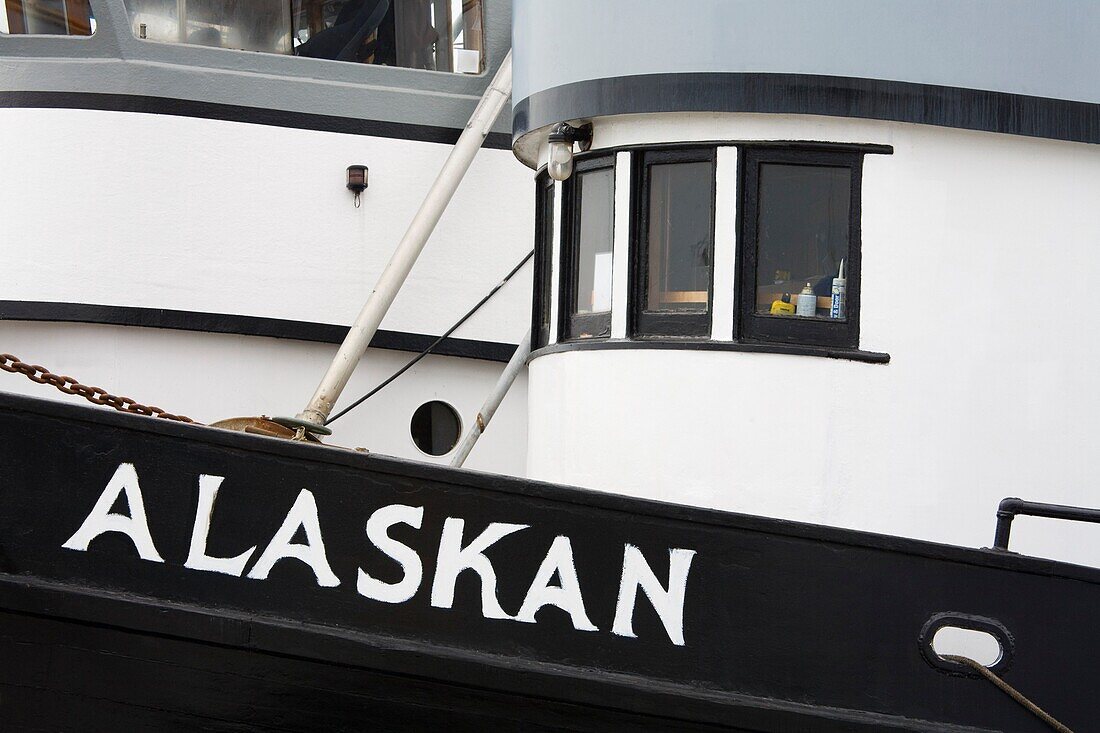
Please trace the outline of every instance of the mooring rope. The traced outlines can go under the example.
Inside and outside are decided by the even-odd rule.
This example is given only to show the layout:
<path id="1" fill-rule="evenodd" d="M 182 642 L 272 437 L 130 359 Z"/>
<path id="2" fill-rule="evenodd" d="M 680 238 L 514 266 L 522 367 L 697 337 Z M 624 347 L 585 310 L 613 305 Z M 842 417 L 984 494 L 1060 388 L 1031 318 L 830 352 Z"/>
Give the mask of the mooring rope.
<path id="1" fill-rule="evenodd" d="M 1054 729 L 1060 733 L 1073 733 L 1072 730 L 1055 719 L 985 666 L 974 660 L 967 657 L 955 655 L 941 655 L 944 659 L 968 666 L 976 671 L 1023 707 Z"/>

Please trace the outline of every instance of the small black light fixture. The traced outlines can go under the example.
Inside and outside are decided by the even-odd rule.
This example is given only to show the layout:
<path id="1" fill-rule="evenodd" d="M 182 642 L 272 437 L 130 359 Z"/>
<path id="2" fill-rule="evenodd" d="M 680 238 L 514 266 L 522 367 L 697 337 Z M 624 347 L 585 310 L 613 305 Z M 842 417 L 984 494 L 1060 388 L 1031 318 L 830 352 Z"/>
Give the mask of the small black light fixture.
<path id="1" fill-rule="evenodd" d="M 354 202 L 357 209 L 360 205 L 360 195 L 368 186 L 368 168 L 364 165 L 352 165 L 347 167 L 347 180 L 346 187 L 354 193 Z"/>
<path id="2" fill-rule="evenodd" d="M 571 175 L 573 167 L 573 147 L 576 142 L 580 151 L 584 152 L 590 149 L 592 141 L 592 123 L 587 123 L 579 126 L 575 126 L 562 122 L 553 126 L 548 136 L 548 145 L 547 169 L 551 178 L 556 181 L 565 181 Z"/>

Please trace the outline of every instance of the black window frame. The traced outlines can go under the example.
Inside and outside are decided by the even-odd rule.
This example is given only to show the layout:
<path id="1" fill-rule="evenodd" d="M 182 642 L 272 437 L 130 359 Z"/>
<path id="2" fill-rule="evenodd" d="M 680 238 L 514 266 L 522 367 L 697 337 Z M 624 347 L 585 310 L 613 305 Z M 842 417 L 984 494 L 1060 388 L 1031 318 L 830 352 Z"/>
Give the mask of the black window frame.
<path id="1" fill-rule="evenodd" d="M 736 279 L 738 292 L 734 328 L 735 340 L 747 343 L 777 343 L 857 349 L 859 342 L 861 263 L 861 191 L 864 151 L 844 149 L 760 146 L 739 146 L 739 185 L 738 228 L 739 235 Z M 839 167 L 849 168 L 850 174 L 849 237 L 846 265 L 845 320 L 775 316 L 756 313 L 759 207 L 759 174 L 762 164 L 773 164 Z"/>
<path id="2" fill-rule="evenodd" d="M 552 335 L 553 325 L 552 320 L 553 248 L 555 227 L 554 214 L 554 182 L 543 168 L 537 175 L 535 181 L 535 199 L 536 205 L 533 268 L 532 333 L 532 351 L 548 345 Z"/>
<path id="3" fill-rule="evenodd" d="M 574 159 L 573 173 L 562 185 L 561 229 L 558 324 L 559 341 L 606 339 L 611 335 L 611 311 L 587 314 L 575 314 L 578 261 L 579 214 L 581 207 L 581 191 L 577 184 L 581 174 L 602 169 L 610 169 L 612 173 L 612 250 L 614 259 L 615 193 L 618 183 L 615 177 L 615 154 L 611 153 Z"/>
<path id="4" fill-rule="evenodd" d="M 699 339 L 710 339 L 714 291 L 714 266 L 716 202 L 717 147 L 709 146 L 640 149 L 632 154 L 631 198 L 630 281 L 628 309 L 629 316 L 628 327 L 631 338 L 673 337 Z M 701 312 L 663 312 L 646 310 L 649 262 L 648 242 L 650 181 L 649 170 L 653 165 L 708 162 L 711 168 L 710 185 L 709 256 L 711 265 L 707 289 L 707 308 Z"/>

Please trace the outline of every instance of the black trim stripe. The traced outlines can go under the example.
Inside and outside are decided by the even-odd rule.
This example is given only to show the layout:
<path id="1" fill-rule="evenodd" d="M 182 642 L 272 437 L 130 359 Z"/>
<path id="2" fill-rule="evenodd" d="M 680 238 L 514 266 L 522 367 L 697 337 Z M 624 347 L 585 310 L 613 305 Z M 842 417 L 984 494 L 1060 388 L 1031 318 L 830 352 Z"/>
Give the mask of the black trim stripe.
<path id="1" fill-rule="evenodd" d="M 379 120 L 372 120 L 163 97 L 137 95 L 82 92 L 32 91 L 0 91 L 0 108 L 55 108 L 118 111 L 212 119 L 270 126 L 430 142 L 452 145 L 457 141 L 462 129 Z M 506 133 L 490 133 L 482 147 L 493 149 L 511 149 L 511 139 Z"/>
<path id="2" fill-rule="evenodd" d="M 538 92 L 515 104 L 513 115 L 513 140 L 528 132 L 559 121 L 612 115 L 675 112 L 739 112 L 824 115 L 896 121 L 1100 144 L 1100 104 L 1007 93 L 895 81 L 801 74 L 699 72 L 676 74 L 649 74 L 581 81 Z"/>
<path id="3" fill-rule="evenodd" d="M 54 302 L 2 300 L 0 304 L 0 320 L 89 323 L 268 337 L 334 344 L 340 344 L 350 329 L 346 326 L 293 320 L 216 313 L 122 306 Z M 502 362 L 508 362 L 516 348 L 515 344 L 455 338 L 447 338 L 433 350 L 433 354 Z M 435 340 L 436 336 L 396 331 L 379 330 L 370 344 L 372 348 L 417 352 L 424 350 Z"/>
<path id="4" fill-rule="evenodd" d="M 757 343 L 679 339 L 647 339 L 598 339 L 561 342 L 535 350 L 529 357 L 529 361 L 544 355 L 573 351 L 636 349 L 725 351 L 751 353 L 767 353 L 832 358 L 876 364 L 888 364 L 891 356 L 887 353 L 867 351 L 851 348 L 799 344 Z"/>

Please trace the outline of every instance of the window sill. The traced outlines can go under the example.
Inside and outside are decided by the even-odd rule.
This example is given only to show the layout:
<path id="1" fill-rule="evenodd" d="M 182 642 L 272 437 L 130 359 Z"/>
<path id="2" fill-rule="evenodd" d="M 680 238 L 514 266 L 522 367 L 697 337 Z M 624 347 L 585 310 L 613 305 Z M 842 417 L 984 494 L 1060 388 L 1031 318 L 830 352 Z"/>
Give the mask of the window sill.
<path id="1" fill-rule="evenodd" d="M 629 339 L 570 341 L 543 347 L 535 351 L 529 356 L 529 360 L 545 355 L 570 351 L 608 349 L 661 349 L 717 351 L 782 354 L 840 359 L 875 364 L 889 364 L 890 354 L 845 348 L 795 344 L 761 343 L 749 343 L 726 341 L 711 341 L 680 339 L 657 339 L 649 338 L 636 340 Z"/>

